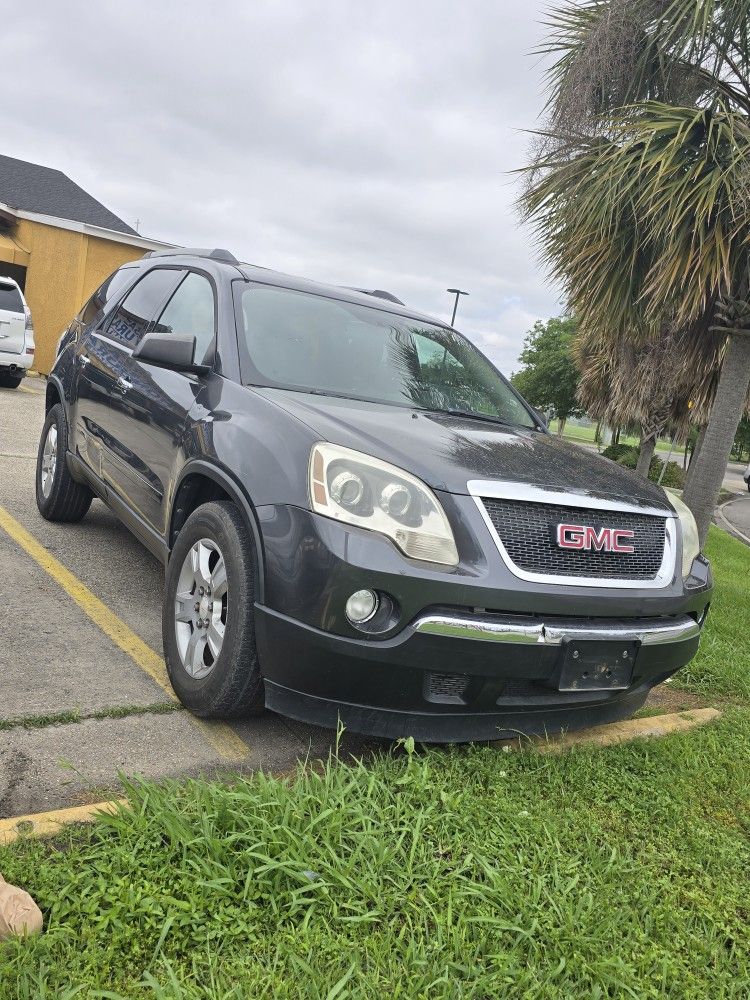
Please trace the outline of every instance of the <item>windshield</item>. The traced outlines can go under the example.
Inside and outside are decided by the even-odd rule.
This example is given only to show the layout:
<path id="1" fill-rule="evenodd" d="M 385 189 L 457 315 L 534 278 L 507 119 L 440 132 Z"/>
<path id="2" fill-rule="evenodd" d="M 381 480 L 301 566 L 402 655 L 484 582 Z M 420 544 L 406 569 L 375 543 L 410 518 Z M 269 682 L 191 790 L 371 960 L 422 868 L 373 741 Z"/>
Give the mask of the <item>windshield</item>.
<path id="1" fill-rule="evenodd" d="M 450 330 L 374 308 L 275 287 L 257 286 L 243 290 L 240 309 L 244 331 L 245 362 L 251 367 L 245 382 L 437 411 L 460 411 L 523 427 L 535 427 L 534 421 L 520 399 L 484 356 L 464 338 Z"/>

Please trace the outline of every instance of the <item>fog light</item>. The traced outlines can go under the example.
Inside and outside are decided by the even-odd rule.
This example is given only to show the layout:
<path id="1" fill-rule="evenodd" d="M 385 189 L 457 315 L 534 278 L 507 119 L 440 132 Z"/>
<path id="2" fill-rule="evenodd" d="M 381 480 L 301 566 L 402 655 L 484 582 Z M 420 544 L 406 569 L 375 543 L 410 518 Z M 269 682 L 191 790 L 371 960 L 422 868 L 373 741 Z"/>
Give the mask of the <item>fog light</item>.
<path id="1" fill-rule="evenodd" d="M 368 589 L 364 589 L 355 592 L 348 598 L 345 609 L 347 617 L 352 624 L 362 624 L 372 618 L 378 607 L 378 595 L 373 591 Z"/>

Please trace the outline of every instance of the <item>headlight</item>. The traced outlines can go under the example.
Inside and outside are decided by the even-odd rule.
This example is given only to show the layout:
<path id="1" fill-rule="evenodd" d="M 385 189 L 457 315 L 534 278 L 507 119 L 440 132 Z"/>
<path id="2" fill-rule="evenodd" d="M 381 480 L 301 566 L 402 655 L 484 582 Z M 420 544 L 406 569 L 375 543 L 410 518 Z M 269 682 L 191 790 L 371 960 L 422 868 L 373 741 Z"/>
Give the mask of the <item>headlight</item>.
<path id="1" fill-rule="evenodd" d="M 682 544 L 682 568 L 683 580 L 689 576 L 693 561 L 700 554 L 700 546 L 698 532 L 695 520 L 690 510 L 680 498 L 669 491 L 668 497 L 678 515 L 681 524 Z"/>
<path id="2" fill-rule="evenodd" d="M 379 532 L 390 538 L 404 554 L 414 559 L 452 566 L 458 565 L 458 553 L 448 520 L 437 498 L 424 483 L 404 471 L 368 455 L 336 445 L 321 442 L 312 448 L 310 467 L 310 492 L 313 511 L 347 523 Z"/>

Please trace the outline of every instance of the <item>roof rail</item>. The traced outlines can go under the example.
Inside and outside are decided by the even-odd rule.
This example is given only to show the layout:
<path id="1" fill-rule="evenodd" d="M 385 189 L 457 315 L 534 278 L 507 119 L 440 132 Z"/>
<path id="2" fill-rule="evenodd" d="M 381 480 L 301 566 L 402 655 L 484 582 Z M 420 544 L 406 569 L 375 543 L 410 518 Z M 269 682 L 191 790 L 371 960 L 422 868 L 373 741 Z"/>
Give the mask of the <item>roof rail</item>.
<path id="1" fill-rule="evenodd" d="M 350 290 L 380 298 L 402 306 L 405 304 L 393 294 L 385 290 L 360 288 L 352 286 L 343 286 Z"/>
<path id="2" fill-rule="evenodd" d="M 217 248 L 212 249 L 198 248 L 174 248 L 172 249 L 151 251 L 145 254 L 145 258 L 168 256 L 185 256 L 204 257 L 215 260 L 233 264 L 238 264 L 239 262 L 233 254 L 225 249 Z"/>

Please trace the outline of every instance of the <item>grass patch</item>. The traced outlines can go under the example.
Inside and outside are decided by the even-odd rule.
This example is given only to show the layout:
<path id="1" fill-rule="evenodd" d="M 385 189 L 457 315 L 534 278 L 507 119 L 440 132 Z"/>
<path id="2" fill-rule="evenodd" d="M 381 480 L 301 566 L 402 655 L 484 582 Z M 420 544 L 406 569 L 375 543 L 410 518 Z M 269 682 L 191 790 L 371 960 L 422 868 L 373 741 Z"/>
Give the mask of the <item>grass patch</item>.
<path id="1" fill-rule="evenodd" d="M 21 727 L 27 729 L 45 728 L 53 725 L 74 724 L 92 720 L 114 719 L 149 714 L 164 714 L 176 711 L 184 711 L 183 706 L 175 702 L 160 702 L 145 706 L 132 705 L 128 706 L 114 706 L 88 713 L 82 713 L 78 710 L 6 719 L 0 719 L 0 732 Z"/>
<path id="2" fill-rule="evenodd" d="M 708 694 L 737 699 L 750 700 L 750 548 L 717 527 L 711 526 L 705 554 L 711 559 L 715 582 L 715 592 L 698 654 L 692 662 L 675 676 L 675 685 L 702 694 Z"/>
<path id="3" fill-rule="evenodd" d="M 589 444 L 595 444 L 595 426 L 580 425 L 568 422 L 564 429 L 562 438 Z M 638 437 L 621 434 L 620 443 L 639 447 L 640 442 Z M 666 439 L 658 439 L 655 451 L 667 453 L 670 451 L 670 441 Z M 684 449 L 684 445 L 673 448 L 673 459 L 681 462 Z M 552 434 L 557 434 L 558 421 L 555 419 L 550 422 L 549 429 Z"/>
<path id="4" fill-rule="evenodd" d="M 0 850 L 0 872 L 31 890 L 46 913 L 47 931 L 35 941 L 0 945 L 0 994 L 3 998 L 88 997 L 206 1000 L 253 998 L 451 998 L 744 998 L 750 994 L 750 916 L 746 880 L 750 865 L 750 704 L 741 671 L 746 669 L 750 610 L 740 594 L 750 575 L 750 549 L 714 530 L 709 543 L 719 585 L 704 649 L 687 682 L 703 693 L 731 693 L 737 702 L 716 725 L 663 738 L 602 749 L 580 747 L 560 757 L 463 747 L 382 755 L 366 765 L 309 767 L 284 781 L 261 775 L 226 782 L 132 783 L 126 788 L 133 809 L 46 841 L 27 840 Z"/>

